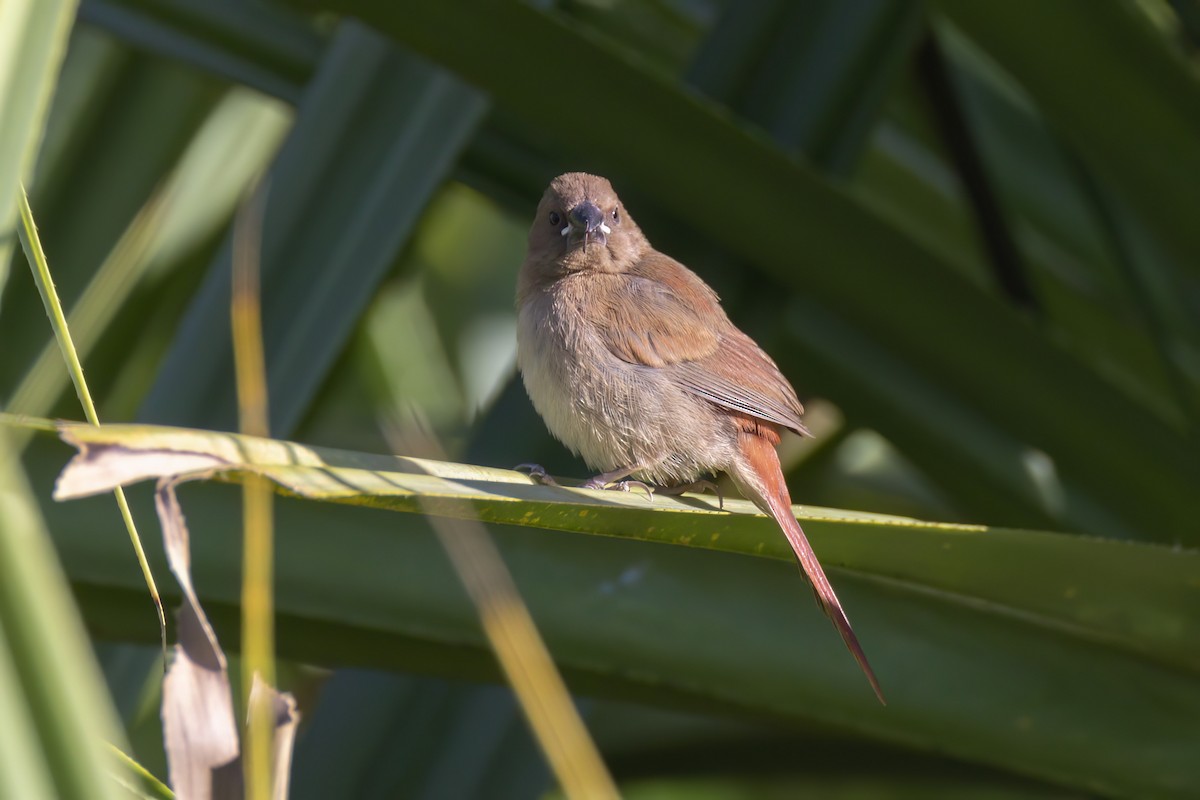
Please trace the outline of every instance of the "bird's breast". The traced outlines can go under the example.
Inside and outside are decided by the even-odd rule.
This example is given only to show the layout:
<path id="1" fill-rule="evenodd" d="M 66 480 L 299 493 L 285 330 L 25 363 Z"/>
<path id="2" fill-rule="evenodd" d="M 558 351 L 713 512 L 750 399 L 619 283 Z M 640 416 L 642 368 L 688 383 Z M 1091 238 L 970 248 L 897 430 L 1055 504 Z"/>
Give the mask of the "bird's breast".
<path id="1" fill-rule="evenodd" d="M 606 431 L 615 426 L 621 399 L 612 379 L 611 356 L 603 351 L 595 332 L 569 298 L 556 293 L 545 293 L 531 298 L 520 309 L 518 328 L 518 364 L 531 401 L 553 435 L 586 460 L 591 467 L 602 470 L 613 469 L 618 452 Z"/>
<path id="2" fill-rule="evenodd" d="M 518 334 L 518 363 L 527 392 L 551 433 L 595 470 L 606 471 L 651 462 L 662 466 L 643 474 L 656 482 L 690 481 L 716 464 L 697 463 L 692 454 L 701 455 L 707 448 L 696 443 L 716 440 L 712 432 L 705 429 L 712 424 L 710 408 L 685 391 L 662 370 L 621 361 L 608 349 L 601 331 L 581 313 L 582 299 L 576 293 L 548 291 L 527 296 L 519 309 Z"/>

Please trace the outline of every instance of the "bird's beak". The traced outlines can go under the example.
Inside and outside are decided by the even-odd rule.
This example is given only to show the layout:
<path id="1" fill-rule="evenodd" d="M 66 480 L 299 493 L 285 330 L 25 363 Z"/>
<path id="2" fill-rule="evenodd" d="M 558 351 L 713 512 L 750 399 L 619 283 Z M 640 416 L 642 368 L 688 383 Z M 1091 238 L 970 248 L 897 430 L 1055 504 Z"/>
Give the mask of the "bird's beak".
<path id="1" fill-rule="evenodd" d="M 611 230 L 604 220 L 604 213 L 594 204 L 585 200 L 568 213 L 568 225 L 563 231 L 563 235 L 567 238 L 569 247 L 573 248 L 582 244 L 586 251 L 587 244 L 596 243 L 603 247 Z"/>

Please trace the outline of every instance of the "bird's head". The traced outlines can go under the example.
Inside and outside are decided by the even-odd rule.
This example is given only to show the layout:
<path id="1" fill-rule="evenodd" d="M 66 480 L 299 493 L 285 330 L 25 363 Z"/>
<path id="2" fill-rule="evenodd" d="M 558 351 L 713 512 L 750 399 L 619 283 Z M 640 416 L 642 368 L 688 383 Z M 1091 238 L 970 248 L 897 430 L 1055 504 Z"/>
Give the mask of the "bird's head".
<path id="1" fill-rule="evenodd" d="M 566 173 L 553 180 L 542 197 L 530 232 L 527 265 L 534 261 L 542 269 L 556 271 L 560 274 L 581 270 L 620 272 L 637 261 L 648 247 L 645 237 L 627 213 L 607 179 L 584 173 Z"/>

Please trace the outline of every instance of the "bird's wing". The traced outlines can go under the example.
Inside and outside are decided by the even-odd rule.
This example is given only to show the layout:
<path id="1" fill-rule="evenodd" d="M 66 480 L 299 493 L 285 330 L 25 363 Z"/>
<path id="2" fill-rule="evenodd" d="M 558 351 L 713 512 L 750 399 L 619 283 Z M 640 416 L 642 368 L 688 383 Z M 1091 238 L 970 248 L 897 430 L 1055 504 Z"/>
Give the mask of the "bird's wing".
<path id="1" fill-rule="evenodd" d="M 709 357 L 716 353 L 720 345 L 719 326 L 712 323 L 713 314 L 724 317 L 714 292 L 696 276 L 677 262 L 664 256 L 642 258 L 638 271 L 605 275 L 593 285 L 599 290 L 587 299 L 590 320 L 601 333 L 612 353 L 626 362 L 654 368 L 664 368 Z"/>
<path id="2" fill-rule="evenodd" d="M 680 381 L 691 391 L 717 404 L 785 427 L 800 435 L 811 435 L 800 419 L 803 409 L 792 387 L 772 360 L 747 336 L 731 324 L 722 336 L 717 356 L 677 364 L 673 368 Z"/>
<path id="3" fill-rule="evenodd" d="M 729 321 L 712 289 L 679 262 L 657 252 L 644 257 L 631 271 L 610 277 L 606 289 L 594 298 L 592 322 L 600 332 L 613 355 L 629 363 L 668 370 L 691 392 L 723 407 L 759 418 L 803 434 L 809 433 L 800 420 L 803 409 L 793 389 L 772 360 L 752 340 Z"/>

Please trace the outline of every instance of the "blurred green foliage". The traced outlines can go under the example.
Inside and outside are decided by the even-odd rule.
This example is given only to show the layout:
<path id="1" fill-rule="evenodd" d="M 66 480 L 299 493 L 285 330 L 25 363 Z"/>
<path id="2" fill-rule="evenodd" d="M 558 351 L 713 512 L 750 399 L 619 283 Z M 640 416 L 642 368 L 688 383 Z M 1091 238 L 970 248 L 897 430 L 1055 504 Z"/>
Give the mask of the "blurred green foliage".
<path id="1" fill-rule="evenodd" d="M 1200 790 L 1200 665 L 1187 635 L 1200 615 L 1197 507 L 1200 425 L 1200 43 L 1196 0 L 1021 4 L 902 0 L 491 0 L 81 0 L 30 187 L 33 207 L 102 418 L 228 429 L 235 423 L 227 304 L 230 218 L 257 175 L 269 177 L 262 288 L 274 436 L 379 453 L 384 398 L 400 397 L 420 410 L 456 460 L 505 467 L 536 460 L 558 475 L 586 473 L 543 429 L 515 376 L 512 294 L 529 218 L 547 180 L 568 168 L 607 174 L 654 243 L 717 287 L 732 318 L 765 345 L 803 395 L 817 440 L 785 443 L 793 496 L 807 504 L 1052 532 L 922 556 L 912 540 L 817 539 L 868 651 L 893 667 L 888 710 L 871 709 L 794 571 L 768 559 L 494 526 L 537 616 L 542 615 L 617 776 L 635 798 L 1195 796 Z M 387 669 L 287 672 L 309 721 L 297 749 L 295 797 L 533 797 L 550 783 L 506 693 L 468 683 L 497 677 L 445 563 L 418 517 L 286 502 L 280 507 L 281 655 L 300 664 Z M 157 629 L 112 502 L 55 505 L 47 498 L 67 450 L 43 437 L 26 450 L 23 463 L 140 759 L 163 776 L 156 729 Z M 79 418 L 20 254 L 0 295 L 0 402 L 7 411 Z M 237 593 L 232 493 L 210 487 L 182 493 L 195 533 L 197 584 L 228 643 Z M 991 587 L 1071 610 L 1081 585 L 1143 600 L 1070 625 L 984 599 Z M 0 136 L 0 176 L 20 175 L 20 150 Z M 692 666 L 662 683 L 644 679 L 667 664 Z M 1150 632 L 1132 645 L 1112 633 L 1129 624 Z M 885 581 L 891 552 L 909 573 Z"/>

